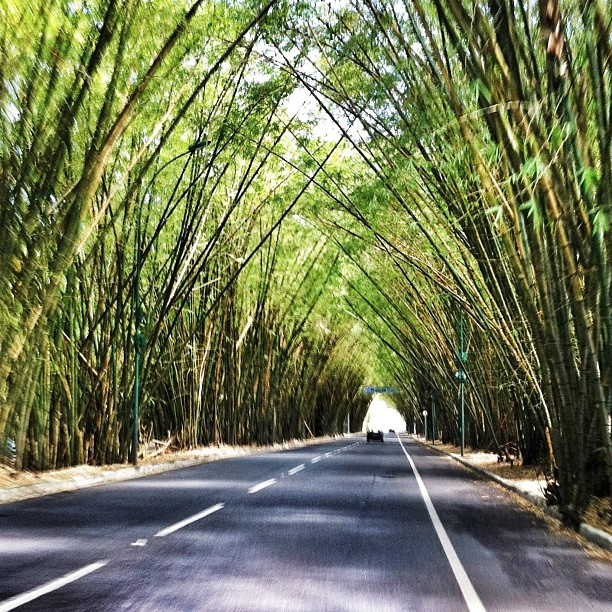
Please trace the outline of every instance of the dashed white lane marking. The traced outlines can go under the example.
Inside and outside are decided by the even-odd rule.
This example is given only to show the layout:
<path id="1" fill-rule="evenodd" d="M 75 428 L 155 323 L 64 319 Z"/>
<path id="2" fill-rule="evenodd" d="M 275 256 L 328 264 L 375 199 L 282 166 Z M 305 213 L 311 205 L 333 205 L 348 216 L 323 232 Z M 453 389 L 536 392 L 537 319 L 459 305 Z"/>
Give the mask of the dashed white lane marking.
<path id="1" fill-rule="evenodd" d="M 79 579 L 107 565 L 107 560 L 91 564 L 32 590 L 6 600 L 0 603 L 0 612 L 7 612 L 16 608 Z M 154 537 L 164 537 L 225 507 L 224 503 L 219 503 L 199 513 L 172 525 L 158 532 Z M 273 478 L 253 486 L 247 491 L 250 495 L 277 483 L 277 479 Z M 360 443 L 357 442 L 346 447 L 325 453 L 324 457 L 329 457 L 336 453 L 341 452 Z M 288 475 L 294 475 L 305 469 L 305 465 L 301 464 L 288 471 Z M 130 544 L 134 546 L 143 547 L 147 545 L 147 539 L 139 539 Z M 314 464 L 322 460 L 323 456 L 316 456 L 309 461 Z"/>
<path id="2" fill-rule="evenodd" d="M 440 541 L 462 593 L 465 601 L 470 612 L 487 612 L 474 588 L 466 572 L 459 559 L 453 546 L 432 502 L 424 483 L 411 457 L 406 450 L 398 435 L 401 447 L 409 462 L 414 474 L 420 491 L 431 519 L 437 535 Z"/>
<path id="3" fill-rule="evenodd" d="M 221 503 L 214 505 L 199 513 L 185 519 L 166 528 L 155 534 L 155 537 L 163 537 L 172 533 L 211 514 L 224 508 L 225 504 Z"/>
<path id="4" fill-rule="evenodd" d="M 147 539 L 139 539 L 134 542 L 131 543 L 131 546 L 142 547 L 146 546 L 147 543 Z"/>
<path id="5" fill-rule="evenodd" d="M 277 482 L 277 479 L 273 478 L 255 485 L 248 490 L 248 494 L 253 494 L 274 484 Z"/>
<path id="6" fill-rule="evenodd" d="M 107 564 L 107 561 L 101 561 L 86 566 L 76 571 L 65 575 L 57 579 L 44 584 L 37 588 L 6 600 L 0 603 L 0 612 L 6 612 L 14 609 L 42 596 L 58 589 L 87 575 L 99 569 Z"/>

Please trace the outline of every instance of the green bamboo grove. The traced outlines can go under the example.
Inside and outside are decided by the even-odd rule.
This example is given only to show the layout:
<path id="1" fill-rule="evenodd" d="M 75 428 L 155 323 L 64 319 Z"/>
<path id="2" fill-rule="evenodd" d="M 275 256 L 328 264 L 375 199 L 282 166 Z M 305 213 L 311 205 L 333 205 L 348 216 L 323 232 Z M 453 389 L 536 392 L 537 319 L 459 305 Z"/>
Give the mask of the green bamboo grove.
<path id="1" fill-rule="evenodd" d="M 0 2 L 0 449 L 15 441 L 17 468 L 38 470 L 136 460 L 152 440 L 171 440 L 176 449 L 212 444 L 259 445 L 360 429 L 369 404 L 362 387 L 379 383 L 399 388 L 396 403 L 410 427 L 420 423 L 423 408 L 436 406 L 436 434 L 446 441 L 495 451 L 510 440 L 518 443 L 524 463 L 538 464 L 559 482 L 558 502 L 566 523 L 576 526 L 593 496 L 612 491 L 611 390 L 612 17 L 603 0 L 527 1 L 348 0 L 341 2 L 195 0 L 182 3 L 133 0 Z"/>

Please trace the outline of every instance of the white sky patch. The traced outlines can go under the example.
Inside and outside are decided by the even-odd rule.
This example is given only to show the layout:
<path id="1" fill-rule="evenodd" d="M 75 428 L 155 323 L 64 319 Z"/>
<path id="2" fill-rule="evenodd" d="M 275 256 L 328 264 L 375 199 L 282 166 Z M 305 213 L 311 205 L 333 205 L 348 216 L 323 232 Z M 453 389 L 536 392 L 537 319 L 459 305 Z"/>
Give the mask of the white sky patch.
<path id="1" fill-rule="evenodd" d="M 6 118 L 10 123 L 14 123 L 18 121 L 20 117 L 20 112 L 17 106 L 10 101 L 6 106 L 3 112 Z"/>
<path id="2" fill-rule="evenodd" d="M 291 117 L 295 117 L 297 120 L 305 122 L 314 122 L 313 131 L 313 135 L 322 140 L 337 141 L 342 134 L 336 125 L 319 106 L 316 100 L 305 87 L 298 87 L 292 92 L 284 103 L 287 114 Z"/>
<path id="3" fill-rule="evenodd" d="M 381 431 L 385 432 L 392 429 L 399 433 L 406 431 L 406 422 L 390 400 L 381 394 L 375 394 L 371 402 L 365 417 L 362 428 L 363 431 Z"/>
<path id="4" fill-rule="evenodd" d="M 292 216 L 293 220 L 303 227 L 310 227 L 312 224 L 306 219 L 302 216 L 296 213 L 295 212 Z"/>
<path id="5" fill-rule="evenodd" d="M 346 8 L 350 7 L 350 0 L 328 0 L 328 2 L 327 3 L 330 9 L 335 11 L 340 9 L 342 8 Z"/>

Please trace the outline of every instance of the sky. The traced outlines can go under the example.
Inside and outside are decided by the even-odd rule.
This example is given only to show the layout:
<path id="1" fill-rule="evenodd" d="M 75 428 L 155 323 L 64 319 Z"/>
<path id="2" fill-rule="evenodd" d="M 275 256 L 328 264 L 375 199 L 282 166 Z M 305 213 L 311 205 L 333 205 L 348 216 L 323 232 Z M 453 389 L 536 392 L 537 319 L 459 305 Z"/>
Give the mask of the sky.
<path id="1" fill-rule="evenodd" d="M 363 423 L 362 430 L 366 432 L 367 430 L 388 432 L 391 428 L 398 433 L 406 430 L 406 425 L 405 421 L 395 407 L 393 403 L 386 395 L 380 394 L 375 394 L 371 402 L 367 413 Z"/>

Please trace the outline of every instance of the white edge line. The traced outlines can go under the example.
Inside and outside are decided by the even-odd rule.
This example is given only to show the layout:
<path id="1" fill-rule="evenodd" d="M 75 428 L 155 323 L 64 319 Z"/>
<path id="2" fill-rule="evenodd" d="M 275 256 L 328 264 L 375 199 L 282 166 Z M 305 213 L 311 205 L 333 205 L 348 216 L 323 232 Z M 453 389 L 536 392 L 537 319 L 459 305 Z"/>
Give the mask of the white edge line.
<path id="1" fill-rule="evenodd" d="M 305 465 L 303 464 L 301 464 L 293 468 L 287 472 L 290 476 L 294 475 L 301 471 L 305 469 Z"/>
<path id="2" fill-rule="evenodd" d="M 224 508 L 225 504 L 221 503 L 214 505 L 199 513 L 185 519 L 166 528 L 155 534 L 155 537 L 163 537 L 172 533 L 188 525 Z"/>
<path id="3" fill-rule="evenodd" d="M 274 484 L 277 482 L 277 478 L 273 478 L 255 485 L 248 490 L 248 494 L 253 494 Z"/>
<path id="4" fill-rule="evenodd" d="M 403 443 L 399 440 L 403 451 L 409 461 L 425 504 L 436 532 L 464 598 L 470 612 L 487 612 L 474 588 L 463 566 L 460 561 L 444 527 L 439 517 L 423 481 L 411 457 L 404 447 Z"/>
<path id="5" fill-rule="evenodd" d="M 70 573 L 44 584 L 37 588 L 19 595 L 15 596 L 0 603 L 0 612 L 6 612 L 14 609 L 42 596 L 58 589 L 85 576 L 86 575 L 95 571 L 106 565 L 108 561 L 100 561 L 95 563 L 85 566 L 79 570 Z"/>

